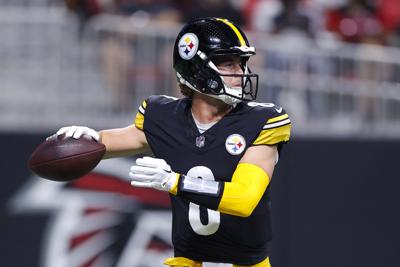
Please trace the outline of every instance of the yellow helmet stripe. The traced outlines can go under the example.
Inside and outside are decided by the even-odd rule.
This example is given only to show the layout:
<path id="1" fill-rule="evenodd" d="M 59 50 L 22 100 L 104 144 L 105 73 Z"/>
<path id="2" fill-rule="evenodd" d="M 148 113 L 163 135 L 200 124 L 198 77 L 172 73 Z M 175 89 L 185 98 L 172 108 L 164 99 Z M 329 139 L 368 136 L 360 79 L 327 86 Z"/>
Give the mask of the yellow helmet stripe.
<path id="1" fill-rule="evenodd" d="M 217 20 L 222 22 L 226 24 L 234 31 L 238 38 L 241 46 L 247 46 L 245 41 L 242 35 L 236 26 L 226 19 L 218 18 L 217 19 Z"/>

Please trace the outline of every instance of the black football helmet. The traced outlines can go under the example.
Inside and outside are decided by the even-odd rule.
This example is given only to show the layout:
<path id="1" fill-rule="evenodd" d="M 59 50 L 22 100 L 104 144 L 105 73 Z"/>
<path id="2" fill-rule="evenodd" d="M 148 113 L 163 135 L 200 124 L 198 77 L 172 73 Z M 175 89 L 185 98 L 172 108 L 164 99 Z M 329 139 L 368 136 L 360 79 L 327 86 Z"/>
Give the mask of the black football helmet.
<path id="1" fill-rule="evenodd" d="M 228 104 L 233 105 L 243 100 L 250 101 L 256 98 L 258 87 L 258 75 L 251 72 L 247 65 L 247 62 L 251 55 L 255 55 L 255 48 L 250 45 L 243 31 L 232 22 L 226 19 L 216 18 L 202 18 L 192 21 L 185 25 L 178 35 L 174 47 L 173 66 L 176 72 L 178 83 L 185 85 L 191 89 L 199 92 L 219 99 Z M 240 57 L 243 74 L 221 74 L 218 70 L 215 63 L 215 57 L 225 57 L 236 56 Z M 237 77 L 241 76 L 241 88 L 231 88 L 224 82 L 224 77 Z"/>

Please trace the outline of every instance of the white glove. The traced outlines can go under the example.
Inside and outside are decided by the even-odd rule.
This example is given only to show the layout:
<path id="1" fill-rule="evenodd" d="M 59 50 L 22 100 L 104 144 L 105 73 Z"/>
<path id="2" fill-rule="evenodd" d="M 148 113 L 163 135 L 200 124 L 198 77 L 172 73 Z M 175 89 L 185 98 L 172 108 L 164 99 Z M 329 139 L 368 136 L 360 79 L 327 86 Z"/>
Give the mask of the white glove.
<path id="1" fill-rule="evenodd" d="M 179 177 L 180 175 L 172 171 L 170 167 L 165 160 L 149 157 L 145 157 L 136 159 L 136 164 L 131 167 L 129 175 L 132 180 L 131 185 L 139 187 L 153 188 L 162 191 L 166 191 L 171 192 L 176 189 Z"/>
<path id="2" fill-rule="evenodd" d="M 66 137 L 71 137 L 75 139 L 79 139 L 83 134 L 88 135 L 90 136 L 98 142 L 100 138 L 100 136 L 98 132 L 90 128 L 82 126 L 69 126 L 67 127 L 63 127 L 58 130 L 56 134 L 57 135 L 65 134 Z"/>

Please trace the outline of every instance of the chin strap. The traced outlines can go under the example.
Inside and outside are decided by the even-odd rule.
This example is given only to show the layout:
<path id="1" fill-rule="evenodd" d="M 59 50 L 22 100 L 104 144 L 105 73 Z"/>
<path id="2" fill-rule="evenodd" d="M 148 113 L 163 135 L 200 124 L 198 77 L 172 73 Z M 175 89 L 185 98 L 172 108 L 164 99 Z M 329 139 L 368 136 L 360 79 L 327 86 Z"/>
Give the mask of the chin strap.
<path id="1" fill-rule="evenodd" d="M 241 100 L 228 95 L 217 95 L 204 93 L 197 89 L 185 79 L 182 76 L 179 72 L 176 72 L 177 77 L 180 84 L 182 84 L 199 93 L 205 95 L 209 96 L 216 99 L 220 100 L 229 105 L 231 105 L 234 107 L 239 103 L 243 101 Z M 233 90 L 235 89 L 230 89 Z"/>

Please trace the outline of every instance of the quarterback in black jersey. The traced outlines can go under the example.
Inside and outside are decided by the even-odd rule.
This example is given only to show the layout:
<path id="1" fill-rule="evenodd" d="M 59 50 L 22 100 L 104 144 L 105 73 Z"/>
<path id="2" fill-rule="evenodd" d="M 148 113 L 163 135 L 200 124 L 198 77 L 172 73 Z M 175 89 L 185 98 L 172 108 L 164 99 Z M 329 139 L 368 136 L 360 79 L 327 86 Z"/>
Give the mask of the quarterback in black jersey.
<path id="1" fill-rule="evenodd" d="M 225 263 L 237 267 L 243 266 L 270 267 L 268 245 L 271 238 L 270 216 L 267 188 L 273 174 L 274 167 L 278 160 L 280 147 L 289 140 L 291 123 L 289 117 L 281 107 L 271 104 L 251 102 L 256 98 L 258 86 L 258 75 L 251 72 L 247 65 L 249 58 L 255 54 L 255 49 L 249 43 L 244 33 L 231 21 L 218 18 L 202 18 L 186 24 L 177 37 L 174 48 L 174 67 L 179 85 L 184 97 L 179 99 L 167 96 L 151 96 L 143 102 L 139 108 L 134 124 L 128 127 L 97 132 L 89 128 L 73 126 L 60 129 L 57 133 L 78 138 L 84 133 L 105 144 L 107 149 L 105 157 L 122 156 L 150 151 L 155 156 L 139 158 L 129 172 L 133 186 L 146 187 L 168 192 L 171 197 L 173 219 L 172 238 L 175 256 L 163 262 L 169 266 L 185 267 L 199 267 L 206 263 Z"/>

